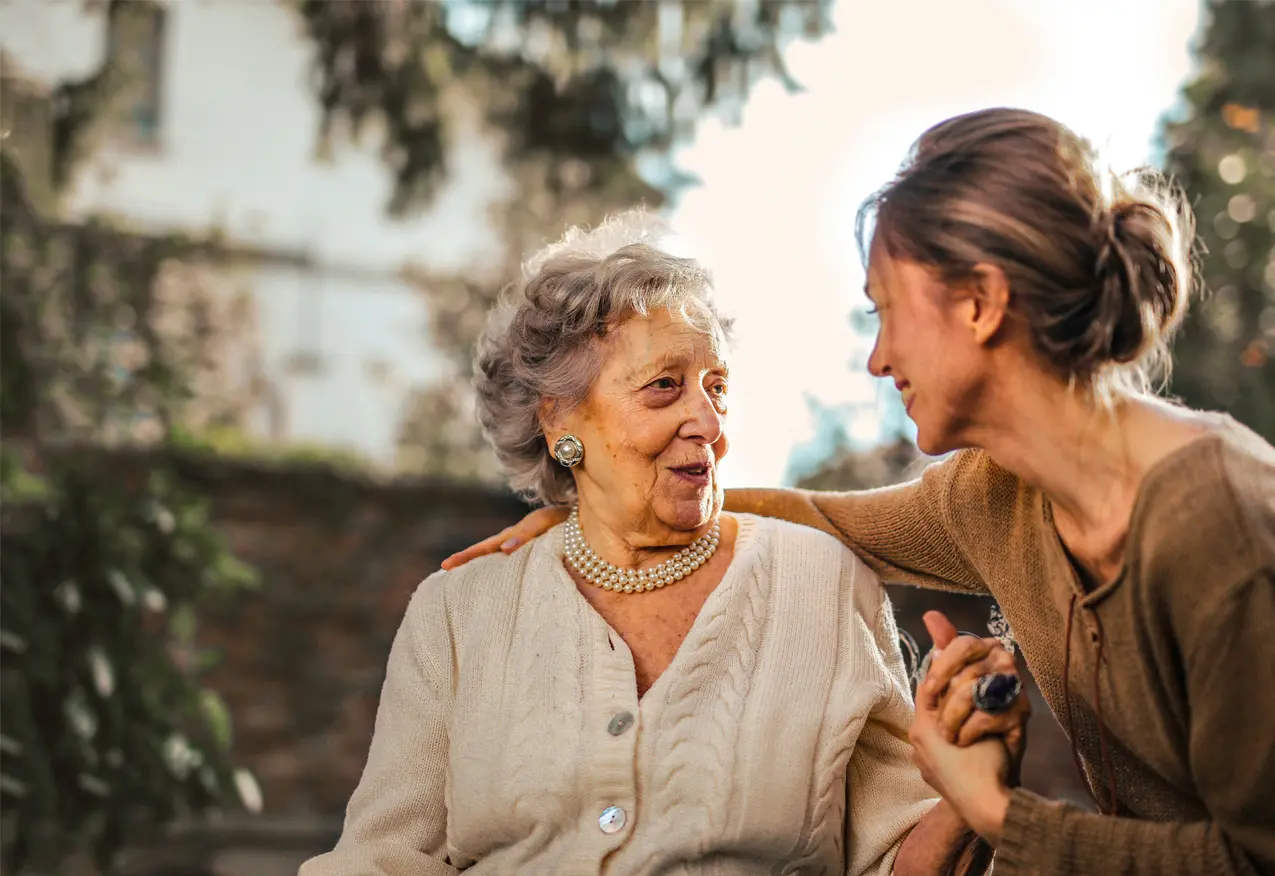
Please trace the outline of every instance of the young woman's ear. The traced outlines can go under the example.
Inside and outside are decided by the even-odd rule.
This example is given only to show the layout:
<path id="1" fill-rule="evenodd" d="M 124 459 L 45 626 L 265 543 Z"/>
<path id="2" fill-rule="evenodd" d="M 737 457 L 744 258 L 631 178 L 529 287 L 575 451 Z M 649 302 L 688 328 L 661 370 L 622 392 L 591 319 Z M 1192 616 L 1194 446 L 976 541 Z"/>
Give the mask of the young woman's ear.
<path id="1" fill-rule="evenodd" d="M 981 264 L 975 267 L 975 279 L 972 298 L 973 306 L 969 311 L 968 326 L 977 344 L 986 345 L 999 332 L 1007 317 L 1010 299 L 1010 290 L 1007 277 L 1000 268 L 989 264 Z"/>

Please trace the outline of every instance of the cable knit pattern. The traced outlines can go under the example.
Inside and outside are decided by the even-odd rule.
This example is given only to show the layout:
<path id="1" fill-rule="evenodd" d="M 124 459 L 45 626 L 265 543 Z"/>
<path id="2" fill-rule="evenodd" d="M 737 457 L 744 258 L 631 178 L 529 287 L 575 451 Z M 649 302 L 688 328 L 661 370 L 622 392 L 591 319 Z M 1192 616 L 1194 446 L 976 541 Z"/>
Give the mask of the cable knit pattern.
<path id="1" fill-rule="evenodd" d="M 638 703 L 631 651 L 577 591 L 563 566 L 560 527 L 510 556 L 492 556 L 428 579 L 414 595 L 391 654 L 368 764 L 350 803 L 337 849 L 305 863 L 300 876 L 420 876 L 424 874 L 671 874 L 737 876 L 791 872 L 887 876 L 904 836 L 935 802 L 912 765 L 905 732 L 912 715 L 890 609 L 878 580 L 855 556 L 825 534 L 779 521 L 741 515 L 733 560 L 669 667 Z M 608 834 L 598 820 L 609 805 L 625 811 L 623 828 Z M 612 719 L 627 712 L 636 720 L 616 733 Z"/>
<path id="2" fill-rule="evenodd" d="M 669 822 L 695 825 L 701 843 L 699 854 L 707 853 L 728 813 L 714 803 L 729 796 L 738 730 L 761 636 L 770 579 L 757 567 L 756 551 L 743 555 L 704 606 L 697 624 L 704 624 L 704 634 L 688 642 L 678 659 L 685 657 L 685 671 L 663 676 L 651 690 L 667 702 L 659 734 L 668 740 L 668 746 L 656 753 L 657 774 L 652 797 Z M 751 521 L 741 521 L 741 540 L 749 540 Z M 688 785 L 707 789 L 704 795 L 685 795 Z M 669 682 L 667 693 L 659 688 L 665 677 Z"/>

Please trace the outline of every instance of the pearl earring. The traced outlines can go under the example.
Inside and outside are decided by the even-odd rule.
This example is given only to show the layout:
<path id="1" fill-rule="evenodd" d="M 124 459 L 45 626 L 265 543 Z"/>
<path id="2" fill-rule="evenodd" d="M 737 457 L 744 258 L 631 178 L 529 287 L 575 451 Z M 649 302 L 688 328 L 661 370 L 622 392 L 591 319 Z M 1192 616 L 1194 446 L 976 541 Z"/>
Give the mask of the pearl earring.
<path id="1" fill-rule="evenodd" d="M 575 467 L 582 459 L 584 454 L 584 447 L 580 439 L 571 434 L 566 434 L 557 440 L 553 449 L 553 455 L 560 465 L 567 468 Z"/>

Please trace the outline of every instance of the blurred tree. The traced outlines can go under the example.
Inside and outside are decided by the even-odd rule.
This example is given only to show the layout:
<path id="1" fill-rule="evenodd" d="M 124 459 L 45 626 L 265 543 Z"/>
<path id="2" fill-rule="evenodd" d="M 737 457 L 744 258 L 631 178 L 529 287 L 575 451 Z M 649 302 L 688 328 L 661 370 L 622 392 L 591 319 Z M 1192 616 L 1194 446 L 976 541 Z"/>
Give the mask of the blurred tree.
<path id="1" fill-rule="evenodd" d="M 813 426 L 811 440 L 792 448 L 784 480 L 802 488 L 834 491 L 875 488 L 899 482 L 922 467 L 926 458 L 906 435 L 901 424 L 883 429 L 888 438 L 876 446 L 865 448 L 851 440 L 848 425 L 864 415 L 879 419 L 892 412 L 895 405 L 892 396 L 879 394 L 873 400 L 827 405 L 807 393 L 805 401 Z"/>
<path id="2" fill-rule="evenodd" d="M 834 448 L 825 461 L 798 479 L 796 484 L 798 488 L 833 492 L 872 489 L 899 483 L 916 476 L 930 460 L 922 454 L 912 441 L 902 436 L 871 448 L 855 449 L 847 443 Z"/>
<path id="3" fill-rule="evenodd" d="M 831 0 L 451 0 L 447 2 L 410 2 L 406 0 L 294 0 L 316 49 L 315 83 L 323 112 L 322 135 L 327 138 L 340 128 L 356 136 L 374 120 L 382 130 L 382 153 L 396 180 L 390 209 L 397 214 L 425 204 L 445 175 L 449 98 L 459 91 L 505 139 L 509 158 L 548 157 L 550 189 L 568 184 L 567 174 L 555 173 L 557 164 L 574 158 L 587 168 L 584 186 L 606 188 L 616 175 L 628 175 L 638 154 L 666 155 L 689 136 L 708 107 L 736 114 L 760 75 L 777 75 L 791 89 L 797 88 L 781 59 L 784 43 L 801 35 L 815 39 L 828 31 Z"/>
<path id="4" fill-rule="evenodd" d="M 477 431 L 469 382 L 475 342 L 499 290 L 518 273 L 521 258 L 569 225 L 595 223 L 608 212 L 642 203 L 654 208 L 688 179 L 673 166 L 672 152 L 691 137 L 698 122 L 710 113 L 736 118 L 754 84 L 763 76 L 775 75 L 790 89 L 798 88 L 782 62 L 785 43 L 800 37 L 817 38 L 828 32 L 831 0 L 458 0 L 447 2 L 295 0 L 306 29 L 316 46 L 315 85 L 323 111 L 321 144 L 376 128 L 384 160 L 395 178 L 390 213 L 401 216 L 427 204 L 447 171 L 447 159 L 466 123 L 481 128 L 501 141 L 512 194 L 492 217 L 503 247 L 481 267 L 446 276 L 412 264 L 404 273 L 424 294 L 431 312 L 431 341 L 455 364 L 455 378 L 415 390 L 406 401 L 399 439 L 399 462 L 407 469 L 465 477 L 494 477 L 499 470 Z"/>
<path id="5" fill-rule="evenodd" d="M 1173 390 L 1189 404 L 1226 411 L 1275 442 L 1275 2 L 1260 0 L 1210 0 L 1204 12 L 1206 17 L 1198 50 L 1200 72 L 1184 91 L 1186 114 L 1163 125 L 1167 167 L 1191 198 L 1206 251 L 1202 264 L 1203 281 L 1210 293 L 1189 317 L 1176 344 Z"/>
<path id="6" fill-rule="evenodd" d="M 211 529 L 204 505 L 164 470 L 162 452 L 182 424 L 234 423 L 236 391 L 224 391 L 242 313 L 212 286 L 207 261 L 219 248 L 211 241 L 137 235 L 100 220 L 73 225 L 55 217 L 59 191 L 128 86 L 126 40 L 119 40 L 100 70 L 43 98 L 0 58 L 4 135 L 0 150 L 0 446 L 0 698 L 0 803 L 0 866 L 5 872 L 50 871 L 60 860 L 86 851 L 106 867 L 124 843 L 153 827 L 209 806 L 254 801 L 256 785 L 230 765 L 230 720 L 218 697 L 201 686 L 198 675 L 206 662 L 193 646 L 193 608 L 207 595 L 244 585 L 252 578 Z M 121 443 L 155 447 L 158 463 L 144 482 L 122 482 L 100 450 Z M 107 13 L 112 35 L 122 37 L 148 4 L 112 2 Z"/>

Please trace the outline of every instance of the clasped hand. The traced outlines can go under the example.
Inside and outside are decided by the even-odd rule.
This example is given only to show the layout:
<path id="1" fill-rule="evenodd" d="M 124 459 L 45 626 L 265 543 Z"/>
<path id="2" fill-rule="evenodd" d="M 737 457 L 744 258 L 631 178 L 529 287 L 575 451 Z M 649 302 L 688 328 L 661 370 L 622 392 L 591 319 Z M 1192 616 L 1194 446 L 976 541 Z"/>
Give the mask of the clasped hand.
<path id="1" fill-rule="evenodd" d="M 928 612 L 923 619 L 937 650 L 927 673 L 917 689 L 915 718 L 910 731 L 914 762 L 925 779 L 954 809 L 967 824 L 993 846 L 999 842 L 1012 786 L 1017 786 L 1031 705 L 1024 691 L 1007 711 L 994 715 L 975 709 L 972 690 L 980 677 L 992 673 L 1018 674 L 1015 658 L 997 640 L 960 636 L 949 620 L 939 612 Z"/>

